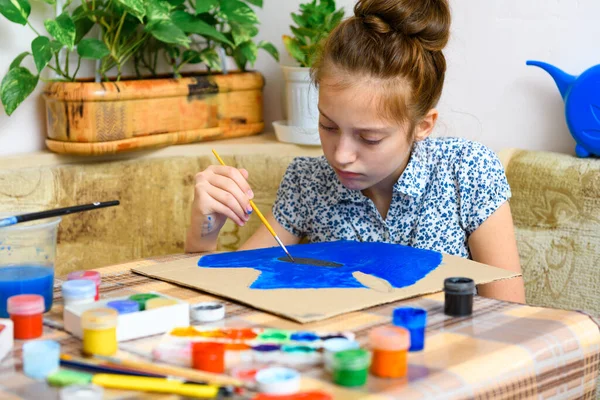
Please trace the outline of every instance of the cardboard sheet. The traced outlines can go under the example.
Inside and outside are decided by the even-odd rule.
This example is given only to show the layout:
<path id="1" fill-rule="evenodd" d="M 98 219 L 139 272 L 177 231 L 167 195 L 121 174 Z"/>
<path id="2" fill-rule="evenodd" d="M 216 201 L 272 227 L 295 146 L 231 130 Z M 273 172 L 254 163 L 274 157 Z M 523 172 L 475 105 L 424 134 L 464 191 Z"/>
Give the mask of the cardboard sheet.
<path id="1" fill-rule="evenodd" d="M 414 284 L 400 288 L 393 287 L 386 280 L 357 271 L 352 274 L 364 287 L 357 288 L 265 289 L 249 288 L 261 274 L 259 270 L 251 268 L 203 268 L 198 266 L 199 257 L 190 258 L 132 269 L 136 273 L 206 292 L 243 303 L 256 308 L 282 316 L 301 323 L 307 323 L 382 304 L 443 290 L 444 279 L 450 277 L 469 277 L 479 284 L 520 276 L 520 274 L 482 264 L 456 256 L 444 255 L 440 265 Z"/>

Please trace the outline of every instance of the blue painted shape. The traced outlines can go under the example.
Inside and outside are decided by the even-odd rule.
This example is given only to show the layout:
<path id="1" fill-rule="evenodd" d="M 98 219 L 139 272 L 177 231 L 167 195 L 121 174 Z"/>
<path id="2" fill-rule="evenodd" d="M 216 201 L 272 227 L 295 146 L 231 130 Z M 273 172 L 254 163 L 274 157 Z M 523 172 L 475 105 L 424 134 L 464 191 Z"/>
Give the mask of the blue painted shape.
<path id="1" fill-rule="evenodd" d="M 441 264 L 442 254 L 434 251 L 414 248 L 397 244 L 374 242 L 338 241 L 287 246 L 293 257 L 318 259 L 342 264 L 342 267 L 326 267 L 294 263 L 277 259 L 285 255 L 279 247 L 223 253 L 204 256 L 199 259 L 198 266 L 206 268 L 251 268 L 261 271 L 259 277 L 250 285 L 250 289 L 291 289 L 344 288 L 366 288 L 351 275 L 357 271 L 384 279 L 393 287 L 400 288 L 412 285 L 434 270 Z"/>

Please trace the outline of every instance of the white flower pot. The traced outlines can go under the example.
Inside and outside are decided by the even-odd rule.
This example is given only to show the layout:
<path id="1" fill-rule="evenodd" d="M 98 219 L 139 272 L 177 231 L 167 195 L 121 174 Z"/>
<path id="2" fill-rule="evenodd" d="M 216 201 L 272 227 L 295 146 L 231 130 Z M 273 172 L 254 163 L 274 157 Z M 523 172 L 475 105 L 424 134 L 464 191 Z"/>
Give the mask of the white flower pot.
<path id="1" fill-rule="evenodd" d="M 310 69 L 303 67 L 294 67 L 282 66 L 284 76 L 286 83 L 285 87 L 286 97 L 286 108 L 288 125 L 303 128 L 313 129 L 318 129 L 318 90 L 312 82 L 310 78 Z"/>

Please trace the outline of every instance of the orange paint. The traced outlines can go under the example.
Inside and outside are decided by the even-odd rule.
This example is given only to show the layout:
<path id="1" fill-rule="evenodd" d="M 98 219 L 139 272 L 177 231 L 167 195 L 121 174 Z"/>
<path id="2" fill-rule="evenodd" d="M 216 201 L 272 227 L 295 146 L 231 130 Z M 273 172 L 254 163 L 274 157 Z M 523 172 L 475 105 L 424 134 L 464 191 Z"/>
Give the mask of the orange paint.
<path id="1" fill-rule="evenodd" d="M 369 340 L 373 353 L 370 371 L 373 375 L 384 378 L 397 378 L 406 376 L 407 372 L 407 352 L 410 346 L 410 334 L 408 330 L 402 327 L 390 326 L 384 326 L 373 329 L 369 334 Z"/>
<path id="2" fill-rule="evenodd" d="M 222 343 L 200 342 L 194 342 L 192 345 L 192 358 L 193 368 L 204 371 L 218 373 L 224 373 L 225 367 L 225 345 Z"/>
<path id="3" fill-rule="evenodd" d="M 248 345 L 244 343 L 229 343 L 227 344 L 226 345 L 226 350 L 237 351 L 242 351 L 251 349 L 251 346 Z"/>
<path id="4" fill-rule="evenodd" d="M 227 338 L 238 340 L 246 340 L 253 339 L 257 337 L 257 335 L 252 329 L 246 328 L 244 329 L 228 329 L 224 331 L 224 335 L 225 334 Z"/>
<path id="5" fill-rule="evenodd" d="M 24 340 L 37 338 L 41 336 L 43 331 L 43 326 L 42 313 L 30 315 L 19 315 L 11 314 L 10 317 L 14 324 L 14 338 L 20 340 Z"/>
<path id="6" fill-rule="evenodd" d="M 199 331 L 193 327 L 189 326 L 184 328 L 175 328 L 169 333 L 173 336 L 180 337 L 204 337 L 219 338 L 223 338 L 227 337 L 225 333 L 221 331 Z"/>

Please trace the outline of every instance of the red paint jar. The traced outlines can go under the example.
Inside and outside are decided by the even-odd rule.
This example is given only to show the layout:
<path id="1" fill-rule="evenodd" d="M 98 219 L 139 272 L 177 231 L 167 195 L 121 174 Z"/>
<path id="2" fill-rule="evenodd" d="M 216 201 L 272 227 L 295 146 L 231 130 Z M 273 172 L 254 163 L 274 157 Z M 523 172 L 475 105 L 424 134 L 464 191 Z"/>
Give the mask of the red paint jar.
<path id="1" fill-rule="evenodd" d="M 192 342 L 192 358 L 193 368 L 204 371 L 216 373 L 224 373 L 225 367 L 225 343 L 201 342 Z"/>
<path id="2" fill-rule="evenodd" d="M 40 337 L 43 331 L 43 323 L 42 316 L 45 308 L 44 299 L 41 295 L 26 294 L 9 297 L 7 301 L 7 311 L 14 325 L 14 339 L 22 340 L 33 339 Z"/>
<path id="3" fill-rule="evenodd" d="M 99 301 L 99 288 L 101 281 L 101 276 L 99 272 L 90 270 L 88 271 L 76 271 L 72 272 L 67 275 L 67 280 L 78 280 L 83 279 L 90 280 L 94 282 L 96 287 L 95 297 L 95 301 Z"/>

